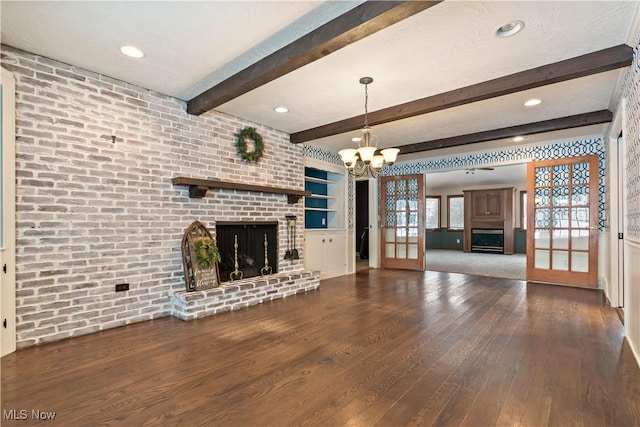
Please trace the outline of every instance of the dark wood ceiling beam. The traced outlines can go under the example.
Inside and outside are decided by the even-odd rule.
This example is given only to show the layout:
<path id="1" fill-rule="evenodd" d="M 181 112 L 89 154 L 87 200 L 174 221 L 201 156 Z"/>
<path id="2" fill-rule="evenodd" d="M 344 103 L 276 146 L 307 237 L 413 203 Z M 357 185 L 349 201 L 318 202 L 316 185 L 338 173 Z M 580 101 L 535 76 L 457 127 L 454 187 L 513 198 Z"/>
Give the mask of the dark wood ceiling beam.
<path id="1" fill-rule="evenodd" d="M 327 23 L 209 89 L 187 102 L 187 113 L 199 115 L 254 89 L 370 35 L 437 4 L 442 1 L 367 1 Z"/>
<path id="2" fill-rule="evenodd" d="M 416 143 L 400 146 L 400 155 L 409 154 L 427 151 L 471 144 L 534 134 L 611 122 L 613 115 L 611 111 L 606 110 L 592 112 L 537 122 L 481 132 L 434 140 Z"/>
<path id="3" fill-rule="evenodd" d="M 442 110 L 538 87 L 596 74 L 628 66 L 633 62 L 633 48 L 623 44 L 566 60 L 528 70 L 480 83 L 368 113 L 368 123 L 372 126 Z M 360 115 L 329 124 L 290 134 L 291 143 L 300 143 L 359 129 L 363 126 L 364 116 Z"/>

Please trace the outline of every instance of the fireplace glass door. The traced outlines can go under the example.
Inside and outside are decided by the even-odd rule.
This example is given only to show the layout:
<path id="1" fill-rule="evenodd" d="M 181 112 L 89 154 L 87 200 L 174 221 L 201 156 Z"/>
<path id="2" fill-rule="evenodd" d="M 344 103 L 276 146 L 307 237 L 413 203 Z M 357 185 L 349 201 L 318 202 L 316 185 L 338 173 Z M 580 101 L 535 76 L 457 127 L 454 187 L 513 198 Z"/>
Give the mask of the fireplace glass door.
<path id="1" fill-rule="evenodd" d="M 278 269 L 278 227 L 277 222 L 216 222 L 216 241 L 221 257 L 219 264 L 220 281 L 225 282 L 241 278 L 245 279 L 251 277 L 276 273 Z"/>
<path id="2" fill-rule="evenodd" d="M 475 228 L 471 230 L 471 252 L 504 253 L 504 229 L 483 229 Z"/>

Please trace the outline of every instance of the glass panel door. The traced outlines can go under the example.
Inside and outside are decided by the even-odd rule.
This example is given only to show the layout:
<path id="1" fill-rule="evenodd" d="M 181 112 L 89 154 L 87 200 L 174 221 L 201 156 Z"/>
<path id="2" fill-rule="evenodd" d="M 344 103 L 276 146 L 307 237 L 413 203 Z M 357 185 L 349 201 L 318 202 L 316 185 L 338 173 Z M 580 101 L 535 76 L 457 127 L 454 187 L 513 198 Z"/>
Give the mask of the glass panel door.
<path id="1" fill-rule="evenodd" d="M 531 163 L 528 166 L 528 185 L 527 194 L 532 196 L 528 198 L 527 257 L 527 280 L 587 287 L 597 287 L 598 191 L 598 156 L 585 156 L 573 158 Z"/>
<path id="2" fill-rule="evenodd" d="M 381 267 L 386 268 L 396 268 L 420 270 L 424 270 L 424 201 L 423 178 L 422 174 L 405 176 L 381 177 L 382 204 L 382 248 Z"/>

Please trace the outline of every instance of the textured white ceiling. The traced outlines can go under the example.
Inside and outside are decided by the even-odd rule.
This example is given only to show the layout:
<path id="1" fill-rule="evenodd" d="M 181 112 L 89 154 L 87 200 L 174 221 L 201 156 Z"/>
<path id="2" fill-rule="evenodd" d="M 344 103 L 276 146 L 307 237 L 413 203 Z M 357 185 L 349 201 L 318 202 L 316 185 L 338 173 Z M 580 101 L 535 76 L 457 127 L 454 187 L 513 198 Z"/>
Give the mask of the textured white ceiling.
<path id="1" fill-rule="evenodd" d="M 6 1 L 1 2 L 2 26 L 2 43 L 59 60 L 186 100 L 191 98 L 234 73 L 280 48 L 360 3 L 352 1 L 325 2 L 319 1 Z M 144 60 L 136 60 L 125 57 L 119 52 L 120 45 L 136 45 L 146 53 Z"/>
<path id="2" fill-rule="evenodd" d="M 364 113 L 364 89 L 357 81 L 364 75 L 376 79 L 369 89 L 369 111 L 432 95 L 628 42 L 633 19 L 639 14 L 638 1 L 446 1 L 217 107 L 219 111 L 292 133 Z M 1 42 L 187 100 L 362 2 L 358 1 L 323 1 L 124 2 L 45 2 L 1 1 Z M 615 107 L 610 103 L 622 71 L 617 70 L 374 127 L 380 147 L 396 146 L 561 117 Z M 525 143 L 604 132 L 606 124 L 528 137 Z M 501 40 L 493 35 L 496 28 L 516 18 L 526 22 L 525 30 L 513 37 Z M 310 142 L 334 151 L 351 145 L 352 132 Z M 148 53 L 143 60 L 134 60 L 119 54 L 119 45 L 134 44 Z M 543 99 L 543 105 L 526 109 L 521 103 L 534 96 Z M 433 156 L 434 152 L 401 156 L 401 160 Z M 283 105 L 291 112 L 277 115 L 272 108 Z M 497 141 L 493 144 L 514 144 L 509 141 Z M 453 151 L 470 150 L 461 146 Z"/>
<path id="3" fill-rule="evenodd" d="M 527 166 L 525 163 L 494 167 L 489 170 L 481 168 L 428 173 L 425 179 L 425 194 L 433 193 L 438 194 L 442 192 L 448 192 L 461 194 L 460 191 L 467 189 L 475 189 L 483 187 L 509 187 L 514 186 L 524 188 L 526 185 L 526 180 Z"/>
<path id="4" fill-rule="evenodd" d="M 363 110 L 363 87 L 357 82 L 361 76 L 373 76 L 374 82 L 370 87 L 370 111 L 462 87 L 624 43 L 627 37 L 635 4 L 627 2 L 453 2 L 442 3 L 351 45 L 227 103 L 219 108 L 233 115 L 252 118 L 259 123 L 274 123 L 276 128 L 289 132 L 294 132 L 361 114 Z M 501 39 L 493 35 L 494 29 L 514 19 L 523 19 L 526 23 L 525 31 L 511 38 Z M 272 107 L 285 104 L 290 110 L 290 114 L 273 118 Z"/>

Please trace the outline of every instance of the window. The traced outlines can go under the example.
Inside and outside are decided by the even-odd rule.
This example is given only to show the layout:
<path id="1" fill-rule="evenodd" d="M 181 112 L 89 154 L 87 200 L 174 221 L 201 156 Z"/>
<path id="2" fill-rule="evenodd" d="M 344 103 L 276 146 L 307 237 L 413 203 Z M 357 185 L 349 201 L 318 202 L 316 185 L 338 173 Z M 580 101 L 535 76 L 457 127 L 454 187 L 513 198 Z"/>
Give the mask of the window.
<path id="1" fill-rule="evenodd" d="M 527 195 L 526 191 L 520 191 L 520 227 L 523 231 L 527 229 Z"/>
<path id="2" fill-rule="evenodd" d="M 464 196 L 448 196 L 448 229 L 464 229 Z"/>
<path id="3" fill-rule="evenodd" d="M 425 206 L 426 207 L 425 224 L 426 229 L 436 229 L 440 228 L 440 206 L 441 196 L 427 196 Z"/>

